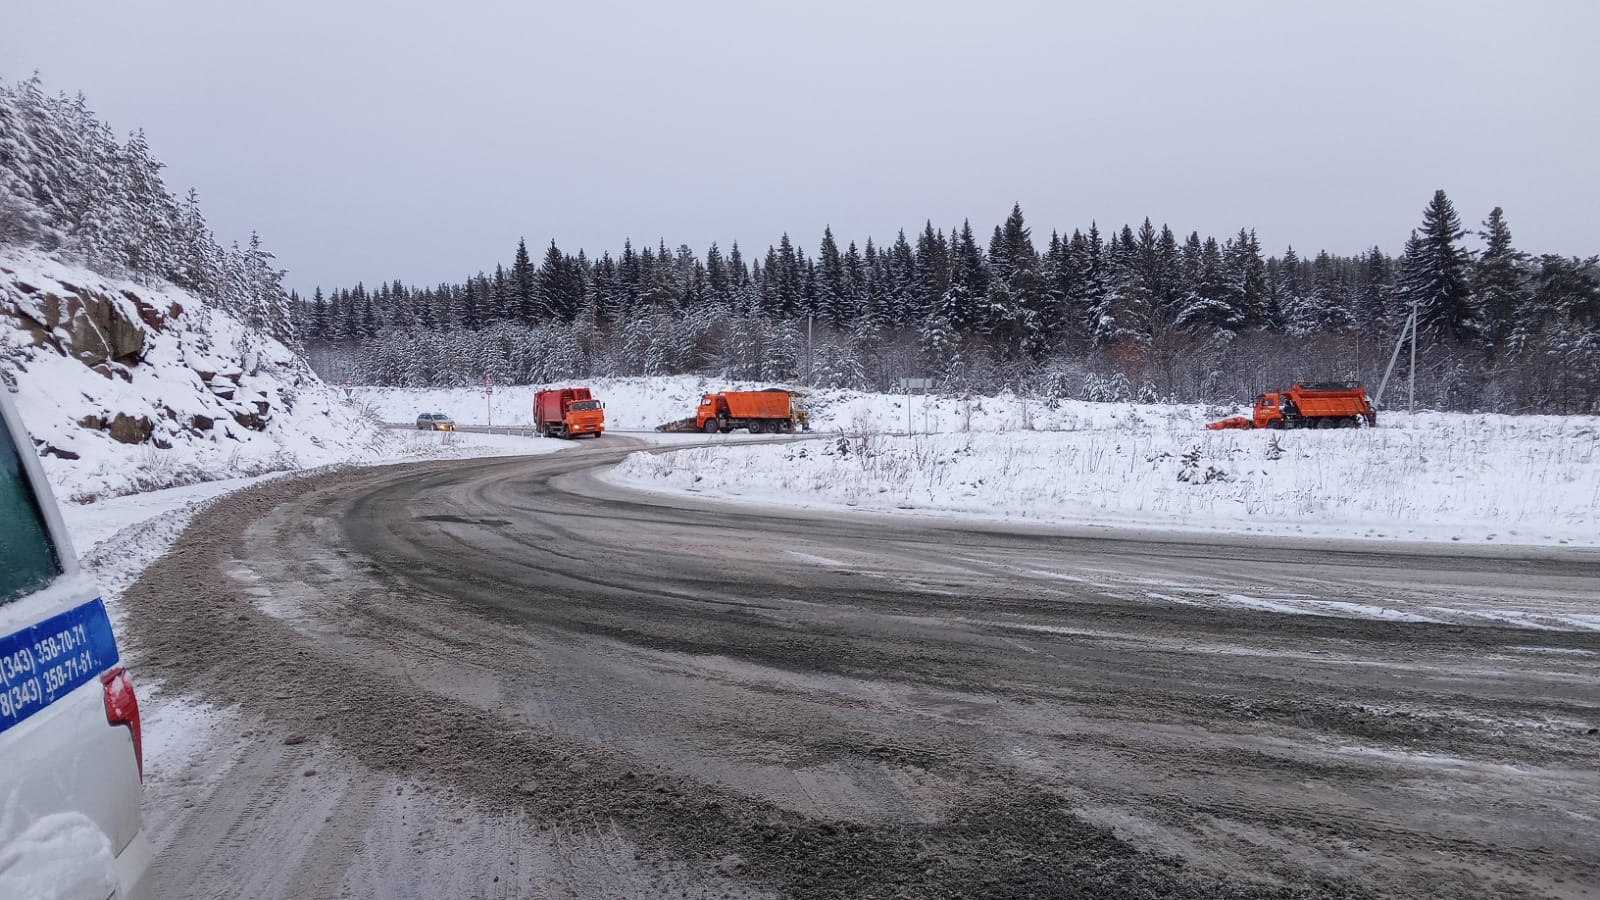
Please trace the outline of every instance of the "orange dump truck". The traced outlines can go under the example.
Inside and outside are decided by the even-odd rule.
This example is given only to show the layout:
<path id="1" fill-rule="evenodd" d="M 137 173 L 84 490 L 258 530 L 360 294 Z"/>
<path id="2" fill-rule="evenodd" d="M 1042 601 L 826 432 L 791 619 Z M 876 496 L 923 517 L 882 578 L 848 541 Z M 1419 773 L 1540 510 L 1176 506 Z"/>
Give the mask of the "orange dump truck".
<path id="1" fill-rule="evenodd" d="M 535 423 L 541 436 L 571 438 L 586 434 L 598 437 L 605 431 L 604 404 L 592 397 L 590 389 L 583 387 L 540 390 L 535 395 L 534 407 Z"/>
<path id="2" fill-rule="evenodd" d="M 1324 428 L 1370 426 L 1375 426 L 1377 415 L 1362 385 L 1354 382 L 1335 382 L 1331 383 L 1295 384 L 1287 391 L 1264 393 L 1257 398 L 1251 416 L 1234 417 L 1210 423 L 1207 427 L 1211 429 L 1292 428 Z"/>
<path id="3" fill-rule="evenodd" d="M 697 430 L 707 433 L 726 432 L 745 427 L 751 434 L 786 432 L 794 432 L 797 421 L 797 415 L 790 392 L 774 389 L 759 391 L 728 391 L 702 395 L 694 421 Z"/>

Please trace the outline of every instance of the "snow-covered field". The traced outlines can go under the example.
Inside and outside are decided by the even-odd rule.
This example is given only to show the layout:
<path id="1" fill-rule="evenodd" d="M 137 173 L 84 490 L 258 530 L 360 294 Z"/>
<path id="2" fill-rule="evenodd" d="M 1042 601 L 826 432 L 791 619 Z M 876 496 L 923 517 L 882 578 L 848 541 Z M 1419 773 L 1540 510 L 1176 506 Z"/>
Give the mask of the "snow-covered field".
<path id="1" fill-rule="evenodd" d="M 698 376 L 664 376 L 660 377 L 585 379 L 546 385 L 498 386 L 487 396 L 482 387 L 420 390 L 360 387 L 353 389 L 354 402 L 381 420 L 400 424 L 412 422 L 420 412 L 444 412 L 463 425 L 526 426 L 532 424 L 532 396 L 538 389 L 576 385 L 589 386 L 605 403 L 609 429 L 622 431 L 649 430 L 662 423 L 693 416 L 700 395 L 713 391 L 787 387 L 800 393 L 814 430 L 951 432 L 964 431 L 1068 430 L 1113 426 L 1128 420 L 1143 421 L 1149 418 L 1197 423 L 1207 421 L 1201 406 L 1144 407 L 1064 401 L 1049 401 L 1011 396 L 966 398 L 898 395 L 732 381 Z"/>
<path id="2" fill-rule="evenodd" d="M 1271 432 L 1207 431 L 1205 422 L 1241 411 L 1189 405 L 1136 405 L 1017 397 L 913 397 L 839 390 L 801 391 L 819 440 L 788 445 L 726 446 L 631 456 L 611 477 L 630 486 L 760 502 L 1028 521 L 1240 533 L 1549 545 L 1600 546 L 1600 418 L 1384 412 L 1376 429 Z M 355 402 L 384 421 L 406 422 L 422 411 L 446 412 L 465 424 L 530 425 L 531 396 L 540 386 L 499 386 L 487 397 L 481 388 L 445 390 L 355 389 Z M 643 430 L 690 415 L 701 392 L 766 386 L 689 376 L 589 380 L 614 430 Z"/>
<path id="3" fill-rule="evenodd" d="M 1064 403 L 1031 415 L 1034 427 L 1078 430 L 950 431 L 921 435 L 837 434 L 825 440 L 793 444 L 689 449 L 663 455 L 635 454 L 611 476 L 629 486 L 754 501 L 1031 521 L 1248 533 L 1524 544 L 1600 545 L 1600 419 L 1451 414 L 1385 415 L 1377 429 L 1273 432 L 1206 431 L 1200 409 Z M 948 428 L 956 401 L 947 401 L 938 420 Z M 844 408 L 872 408 L 866 400 L 838 404 Z M 1019 401 L 982 404 L 1013 407 Z"/>

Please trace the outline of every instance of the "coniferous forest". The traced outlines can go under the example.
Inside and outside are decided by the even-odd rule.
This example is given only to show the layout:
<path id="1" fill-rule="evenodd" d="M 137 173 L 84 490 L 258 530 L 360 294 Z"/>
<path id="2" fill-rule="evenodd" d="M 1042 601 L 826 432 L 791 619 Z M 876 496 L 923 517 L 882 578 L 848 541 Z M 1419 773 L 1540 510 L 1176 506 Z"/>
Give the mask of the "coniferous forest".
<path id="1" fill-rule="evenodd" d="M 298 296 L 283 290 L 283 272 L 258 239 L 225 249 L 211 236 L 193 191 L 180 201 L 162 184 L 159 164 L 138 132 L 120 142 L 80 97 L 47 96 L 37 77 L 0 89 L 0 241 L 64 254 L 106 274 L 166 280 L 206 297 L 263 332 L 300 349 L 323 376 L 399 387 L 544 382 L 601 376 L 698 373 L 721 378 L 889 390 L 904 377 L 931 377 L 946 391 L 1023 393 L 1094 400 L 1240 401 L 1293 380 L 1362 380 L 1375 389 L 1413 306 L 1419 310 L 1418 403 L 1431 408 L 1512 412 L 1600 412 L 1600 259 L 1523 252 L 1498 207 L 1468 222 L 1442 191 L 1419 199 L 1420 218 L 1396 258 L 1381 249 L 1389 234 L 1357 257 L 1266 251 L 1249 227 L 1219 238 L 1145 222 L 1102 230 L 1094 223 L 1042 237 L 1017 206 L 985 236 L 968 223 L 899 233 L 892 241 L 842 239 L 825 229 L 812 253 L 785 234 L 765 249 L 626 244 L 615 253 L 565 252 L 553 243 L 537 255 L 519 241 L 510 261 L 453 283 L 417 287 L 396 279 L 370 287 L 360 282 Z M 1405 378 L 1410 354 L 1401 354 L 1396 375 Z"/>
<path id="2" fill-rule="evenodd" d="M 1417 402 L 1432 408 L 1518 412 L 1600 411 L 1600 260 L 1520 252 L 1500 208 L 1469 229 L 1442 189 L 1426 205 L 1399 258 L 1375 247 L 1355 257 L 1285 251 L 1268 257 L 1248 227 L 1220 239 L 1144 223 L 1103 232 L 1094 224 L 1038 239 L 1018 206 L 983 239 L 969 224 L 898 234 L 891 243 L 842 241 L 825 229 L 812 255 L 786 235 L 753 258 L 736 243 L 698 253 L 686 246 L 623 246 L 618 254 L 567 253 L 552 243 L 536 261 L 522 242 L 509 262 L 456 283 L 417 288 L 398 281 L 321 290 L 296 304 L 296 319 L 315 366 L 326 374 L 386 385 L 421 386 L 542 382 L 591 376 L 701 373 L 725 378 L 888 390 L 902 377 L 932 377 L 948 391 L 1015 391 L 1092 400 L 1235 401 L 1295 380 L 1362 380 L 1375 390 L 1415 302 L 1418 312 Z M 1404 352 L 1395 375 L 1409 375 Z M 1390 406 L 1402 397 L 1391 384 Z"/>

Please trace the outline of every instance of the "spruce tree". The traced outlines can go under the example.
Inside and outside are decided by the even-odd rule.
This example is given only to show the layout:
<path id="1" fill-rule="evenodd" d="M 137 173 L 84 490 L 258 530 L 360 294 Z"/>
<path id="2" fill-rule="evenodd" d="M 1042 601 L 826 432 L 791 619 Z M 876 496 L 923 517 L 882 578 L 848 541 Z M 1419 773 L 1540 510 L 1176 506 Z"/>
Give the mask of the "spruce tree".
<path id="1" fill-rule="evenodd" d="M 1348 288 L 1344 273 L 1336 262 L 1326 250 L 1321 250 L 1311 265 L 1312 281 L 1304 307 L 1306 311 L 1303 320 L 1308 333 L 1337 334 L 1349 331 L 1354 322 Z"/>
<path id="2" fill-rule="evenodd" d="M 511 305 L 510 316 L 523 324 L 533 324 L 539 318 L 540 306 L 536 273 L 526 247 L 525 238 L 519 238 L 509 281 Z"/>
<path id="3" fill-rule="evenodd" d="M 1494 207 L 1479 234 L 1486 246 L 1473 268 L 1473 304 L 1479 312 L 1481 333 L 1485 349 L 1492 357 L 1506 353 L 1513 326 L 1521 315 L 1521 308 L 1526 292 L 1526 257 L 1513 247 L 1511 234 L 1501 207 Z"/>
<path id="4" fill-rule="evenodd" d="M 1419 315 L 1418 334 L 1436 341 L 1465 342 L 1477 335 L 1476 320 L 1471 300 L 1469 253 L 1457 243 L 1465 234 L 1456 211 L 1443 190 L 1437 190 L 1425 211 L 1422 224 L 1401 265 L 1400 295 L 1405 303 L 1415 305 Z"/>
<path id="5" fill-rule="evenodd" d="M 830 228 L 826 227 L 819 248 L 815 290 L 817 307 L 822 319 L 835 327 L 844 327 L 853 315 L 849 305 L 844 262 Z"/>
<path id="6" fill-rule="evenodd" d="M 844 288 L 844 302 L 847 313 L 847 322 L 853 324 L 863 307 L 866 295 L 866 274 L 862 254 L 853 240 L 844 255 L 842 263 Z"/>
<path id="7" fill-rule="evenodd" d="M 310 340 L 317 341 L 326 341 L 329 337 L 329 307 L 321 287 L 316 286 L 311 304 L 311 310 L 309 326 L 306 337 Z"/>
<path id="8" fill-rule="evenodd" d="M 781 235 L 778 250 L 776 272 L 769 268 L 768 278 L 775 280 L 778 317 L 786 319 L 795 319 L 803 313 L 806 274 L 802 259 L 786 232 Z"/>
<path id="9" fill-rule="evenodd" d="M 891 327 L 904 327 L 912 324 L 911 309 L 915 305 L 912 295 L 915 290 L 916 276 L 915 254 L 902 228 L 898 233 L 896 241 L 883 256 L 887 278 L 887 318 Z"/>
<path id="10" fill-rule="evenodd" d="M 490 301 L 484 312 L 486 321 L 516 321 L 518 317 L 518 310 L 514 301 L 511 277 L 502 264 L 496 264 L 490 291 Z"/>
<path id="11" fill-rule="evenodd" d="M 357 286 L 359 301 L 359 307 L 358 332 L 362 340 L 366 341 L 376 337 L 379 329 L 379 322 L 371 293 L 364 290 L 359 282 Z"/>
<path id="12" fill-rule="evenodd" d="M 724 261 L 717 244 L 713 242 L 708 249 L 704 266 L 705 270 L 706 289 L 709 299 L 714 303 L 725 305 L 729 303 L 733 286 Z"/>
<path id="13" fill-rule="evenodd" d="M 476 288 L 476 279 L 469 277 L 464 284 L 452 290 L 454 304 L 456 311 L 454 318 L 461 329 L 468 331 L 475 332 L 482 328 L 484 324 L 483 313 Z"/>
<path id="14" fill-rule="evenodd" d="M 574 296 L 566 258 L 552 239 L 537 273 L 535 281 L 536 312 L 534 320 L 569 322 L 576 316 L 580 297 Z"/>
<path id="15" fill-rule="evenodd" d="M 924 316 L 943 300 L 952 285 L 949 246 L 941 231 L 936 233 L 929 220 L 917 243 L 914 266 L 915 275 L 914 286 L 910 295 L 908 314 L 917 317 Z"/>
<path id="16" fill-rule="evenodd" d="M 1196 254 L 1196 271 L 1191 288 L 1175 320 L 1177 326 L 1196 334 L 1217 341 L 1228 341 L 1243 328 L 1245 323 L 1244 311 L 1236 304 L 1225 271 L 1222 251 L 1215 238 L 1207 237 Z"/>
<path id="17" fill-rule="evenodd" d="M 1089 318 L 1086 326 L 1092 342 L 1096 347 L 1104 347 L 1115 343 L 1117 335 L 1117 321 L 1113 306 L 1114 296 L 1111 286 L 1113 271 L 1110 249 L 1102 239 L 1096 223 L 1092 221 L 1084 256 L 1083 300 L 1081 305 L 1087 311 Z"/>
<path id="18" fill-rule="evenodd" d="M 1302 284 L 1300 259 L 1291 244 L 1278 261 L 1273 280 L 1273 297 L 1275 305 L 1281 312 L 1281 324 L 1292 333 L 1303 335 L 1309 332 L 1313 318 L 1308 310 Z"/>
<path id="19" fill-rule="evenodd" d="M 1389 260 L 1379 247 L 1375 246 L 1359 260 L 1359 278 L 1354 305 L 1357 326 L 1362 333 L 1387 339 L 1398 330 L 1398 324 L 1389 320 L 1391 281 Z"/>

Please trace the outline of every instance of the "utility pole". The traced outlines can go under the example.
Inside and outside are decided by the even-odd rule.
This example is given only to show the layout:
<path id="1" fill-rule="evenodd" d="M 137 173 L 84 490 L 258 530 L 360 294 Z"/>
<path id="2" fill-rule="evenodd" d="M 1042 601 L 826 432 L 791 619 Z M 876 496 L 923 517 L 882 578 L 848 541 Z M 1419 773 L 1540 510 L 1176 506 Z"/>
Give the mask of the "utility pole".
<path id="1" fill-rule="evenodd" d="M 492 377 L 486 373 L 485 378 L 486 414 L 486 427 L 492 429 L 492 396 L 493 392 Z"/>
<path id="2" fill-rule="evenodd" d="M 813 352 L 813 323 L 814 317 L 808 314 L 807 321 L 806 354 L 806 383 L 814 387 Z"/>
<path id="3" fill-rule="evenodd" d="M 1416 346 L 1415 339 L 1417 312 L 1414 300 L 1412 313 L 1404 324 L 1397 340 L 1389 362 L 1373 401 L 1374 406 L 1381 406 L 1389 380 L 1408 338 L 1411 342 L 1412 364 L 1412 403 L 1414 412 L 1414 377 Z"/>
<path id="4" fill-rule="evenodd" d="M 1411 326 L 1411 338 L 1409 380 L 1408 413 L 1414 415 L 1415 409 L 1415 377 L 1417 350 L 1418 311 L 1418 300 L 1417 293 L 1412 291 L 1412 309 L 1410 318 Z"/>

